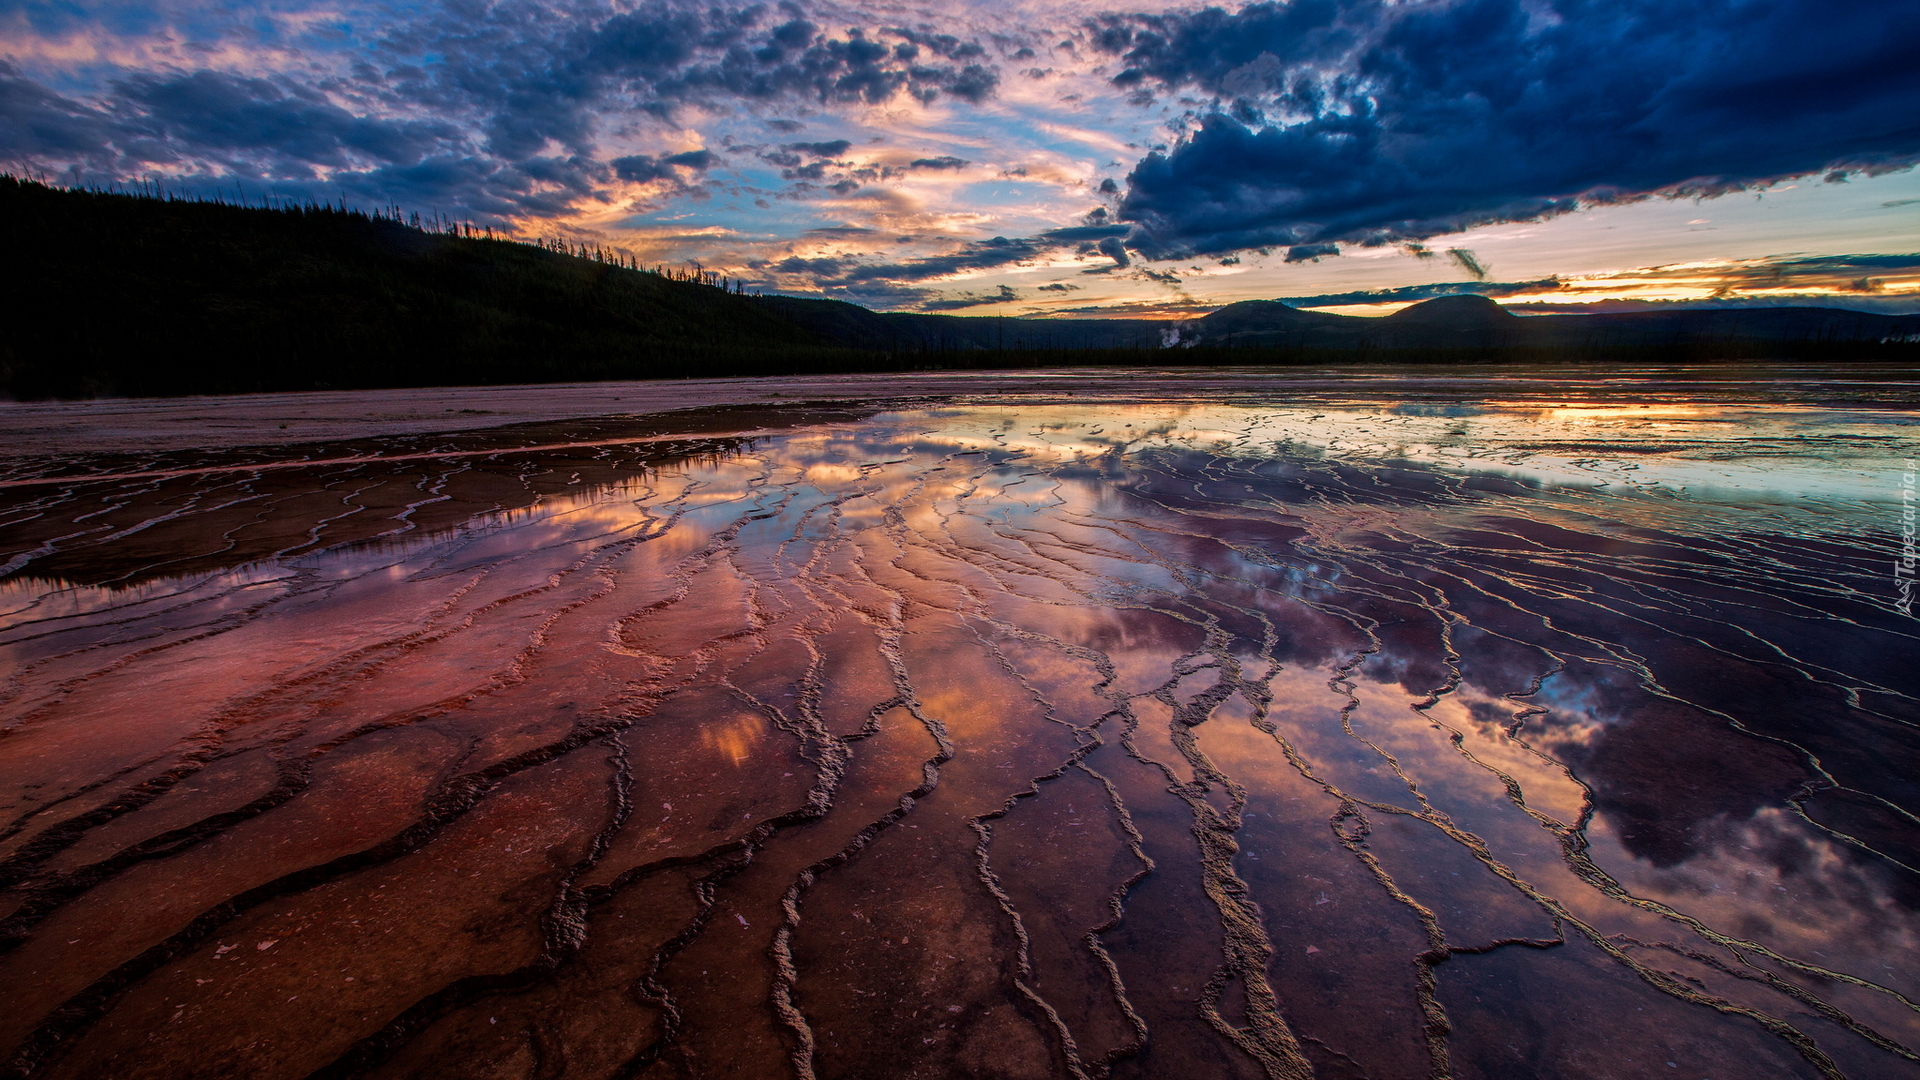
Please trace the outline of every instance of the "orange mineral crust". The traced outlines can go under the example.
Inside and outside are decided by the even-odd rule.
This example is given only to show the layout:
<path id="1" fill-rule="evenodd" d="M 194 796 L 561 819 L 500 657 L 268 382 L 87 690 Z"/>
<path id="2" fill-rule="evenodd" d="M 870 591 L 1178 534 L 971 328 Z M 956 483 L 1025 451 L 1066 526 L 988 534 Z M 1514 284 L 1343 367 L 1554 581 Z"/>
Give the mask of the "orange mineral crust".
<path id="1" fill-rule="evenodd" d="M 8 459 L 0 497 L 0 1063 L 33 1078 L 1097 1078 L 1920 1077 L 1918 623 L 1896 606 L 1903 462 L 1920 455 L 1911 400 L 1846 405 L 1760 379 L 1642 401 L 1567 387 L 1421 402 L 1357 381 L 1309 399 L 1249 385 L 1169 403 L 1067 397 L 712 408 L 678 417 L 563 418 L 463 433 L 383 434 L 335 444 Z"/>

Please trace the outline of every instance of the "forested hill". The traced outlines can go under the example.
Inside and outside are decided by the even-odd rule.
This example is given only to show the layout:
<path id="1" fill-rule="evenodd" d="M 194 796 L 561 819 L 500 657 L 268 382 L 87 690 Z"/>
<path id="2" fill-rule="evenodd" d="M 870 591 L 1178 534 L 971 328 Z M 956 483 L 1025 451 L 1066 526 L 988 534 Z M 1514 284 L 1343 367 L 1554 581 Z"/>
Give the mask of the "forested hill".
<path id="1" fill-rule="evenodd" d="M 19 396 L 174 393 L 712 375 L 717 367 L 822 352 L 821 338 L 731 290 L 515 242 L 426 230 L 393 219 L 325 206 L 272 209 L 69 190 L 0 177 L 0 231 L 16 265 L 0 311 L 0 387 Z"/>
<path id="2" fill-rule="evenodd" d="M 607 253 L 495 239 L 461 227 L 421 228 L 392 215 L 325 206 L 266 208 L 60 188 L 0 175 L 0 230 L 10 261 L 10 287 L 0 291 L 0 393 L 25 398 L 225 392 L 1077 364 L 1337 363 L 1561 359 L 1697 360 L 1719 358 L 1920 359 L 1920 318 L 1818 309 L 1767 309 L 1517 318 L 1484 297 L 1447 297 L 1377 319 L 1295 310 L 1272 300 L 1234 304 L 1194 321 L 1020 319 L 875 312 L 843 301 L 745 295 L 722 278 L 636 268 Z"/>

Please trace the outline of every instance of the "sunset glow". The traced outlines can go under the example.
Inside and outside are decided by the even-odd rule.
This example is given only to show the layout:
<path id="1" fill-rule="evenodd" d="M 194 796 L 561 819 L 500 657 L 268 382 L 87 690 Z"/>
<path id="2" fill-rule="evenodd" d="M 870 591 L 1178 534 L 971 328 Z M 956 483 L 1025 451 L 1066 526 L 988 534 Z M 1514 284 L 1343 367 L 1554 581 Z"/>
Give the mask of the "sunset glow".
<path id="1" fill-rule="evenodd" d="M 1063 0 L 916 6 L 896 3 L 444 2 L 29 0 L 0 14 L 0 166 L 74 185 L 133 185 L 259 203 L 316 199 L 469 221 L 524 237 L 562 237 L 610 246 L 647 265 L 697 263 L 762 290 L 848 299 L 874 308 L 993 315 L 1189 317 L 1241 299 L 1274 299 L 1335 312 L 1378 315 L 1435 295 L 1475 291 L 1527 312 L 1615 310 L 1647 305 L 1828 305 L 1891 313 L 1920 311 L 1920 190 L 1909 118 L 1920 113 L 1913 6 L 1719 3 L 1683 12 L 1657 4 L 1262 2 L 1239 8 L 1112 9 Z"/>

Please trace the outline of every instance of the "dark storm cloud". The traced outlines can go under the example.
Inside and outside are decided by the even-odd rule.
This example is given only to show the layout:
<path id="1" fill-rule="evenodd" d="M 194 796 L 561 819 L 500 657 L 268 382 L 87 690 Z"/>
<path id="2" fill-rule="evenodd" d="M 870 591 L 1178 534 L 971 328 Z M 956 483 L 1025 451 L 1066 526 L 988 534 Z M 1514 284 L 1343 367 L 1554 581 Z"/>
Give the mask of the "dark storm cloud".
<path id="1" fill-rule="evenodd" d="M 110 160 L 113 156 L 110 145 L 116 130 L 114 119 L 19 76 L 12 66 L 0 60 L 0 149 L 9 152 L 15 162 L 42 159 L 95 162 Z"/>
<path id="2" fill-rule="evenodd" d="M 1384 303 L 1404 303 L 1457 295 L 1473 295 L 1496 297 L 1556 291 L 1564 287 L 1558 279 L 1550 278 L 1527 282 L 1478 282 L 1440 283 L 1387 289 L 1354 291 L 1332 294 L 1275 298 L 1280 302 L 1295 308 L 1311 308 Z"/>
<path id="3" fill-rule="evenodd" d="M 658 180 L 683 181 L 676 168 L 704 172 L 720 160 L 711 151 L 701 150 L 662 156 L 634 155 L 614 159 L 609 163 L 618 177 L 631 182 L 642 183 Z"/>
<path id="4" fill-rule="evenodd" d="M 985 66 L 921 63 L 918 46 L 906 41 L 892 46 L 884 39 L 901 31 L 869 32 L 856 27 L 837 37 L 805 18 L 801 6 L 787 2 L 775 12 L 760 4 L 735 11 L 691 11 L 656 2 L 579 30 L 558 44 L 548 62 L 527 69 L 517 83 L 557 104 L 566 105 L 579 87 L 634 95 L 643 106 L 665 111 L 677 104 L 724 98 L 766 100 L 797 96 L 823 102 L 883 102 L 903 91 L 928 102 L 944 93 L 978 103 L 997 85 L 998 74 Z"/>
<path id="5" fill-rule="evenodd" d="M 329 102 L 319 93 L 297 85 L 290 88 L 266 80 L 202 71 L 171 79 L 139 74 L 117 84 L 119 101 L 136 106 L 142 115 L 125 123 L 122 131 L 189 148 L 265 156 L 278 163 L 299 163 L 309 166 L 349 167 L 367 160 L 400 167 L 415 164 L 460 137 L 456 128 L 443 122 L 387 121 L 358 116 Z"/>
<path id="6" fill-rule="evenodd" d="M 1293 4 L 1254 3 L 1233 14 L 1216 7 L 1188 13 L 1102 15 L 1090 25 L 1091 43 L 1097 51 L 1120 57 L 1127 65 L 1112 81 L 1122 86 L 1195 84 L 1210 87 L 1226 86 L 1232 93 L 1243 94 L 1283 79 L 1291 66 L 1339 61 L 1356 49 L 1385 8 L 1384 3 L 1350 0 L 1297 0 Z"/>
<path id="7" fill-rule="evenodd" d="M 863 264 L 851 268 L 844 274 L 844 281 L 915 281 L 947 276 L 969 270 L 989 269 L 1031 261 L 1055 245 L 1029 238 L 995 237 L 989 240 L 970 243 L 953 253 L 886 264 Z"/>
<path id="8" fill-rule="evenodd" d="M 429 159 L 412 166 L 389 166 L 359 171 L 334 173 L 322 181 L 299 183 L 277 182 L 266 185 L 271 193 L 325 201 L 338 194 L 359 205 L 377 205 L 386 200 L 406 206 L 442 209 L 451 215 L 491 221 L 521 215 L 540 217 L 563 214 L 577 201 L 591 197 L 610 177 L 610 169 L 597 161 L 576 157 L 540 157 L 504 164 L 485 156 L 446 156 Z"/>
<path id="9" fill-rule="evenodd" d="M 391 167 L 413 167 L 460 138 L 456 127 L 439 121 L 384 120 L 354 115 L 306 87 L 206 71 L 166 78 L 140 73 L 114 84 L 110 107 L 101 108 L 62 97 L 0 65 L 0 149 L 11 162 L 56 159 L 110 169 L 121 163 L 168 163 L 202 153 L 258 164 L 242 174 L 300 179 L 323 167 L 352 167 L 375 163 Z"/>
<path id="10" fill-rule="evenodd" d="M 1677 193 L 1710 195 L 1790 176 L 1826 171 L 1869 173 L 1912 165 L 1920 147 L 1920 66 L 1912 58 L 1920 33 L 1920 6 L 1901 0 L 1836 5 L 1800 0 L 1763 4 L 1722 0 L 1678 7 L 1649 0 L 1465 0 L 1387 4 L 1369 0 L 1300 0 L 1178 14 L 1106 16 L 1087 27 L 1091 46 L 1126 65 L 1113 82 L 1140 92 L 1206 92 L 1214 100 L 1181 142 L 1136 164 L 1120 212 L 1141 226 L 1129 245 L 1153 255 L 1341 242 L 1375 244 L 1432 236 L 1490 222 L 1535 219 L 1590 205 Z"/>
<path id="11" fill-rule="evenodd" d="M 864 281 L 851 283 L 826 283 L 820 286 L 820 292 L 827 297 L 846 300 L 883 310 L 914 308 L 938 296 L 932 290 L 878 281 Z"/>
<path id="12" fill-rule="evenodd" d="M 1485 280 L 1488 270 L 1475 253 L 1467 249 L 1455 248 L 1448 248 L 1446 252 L 1447 257 L 1477 280 Z"/>
<path id="13" fill-rule="evenodd" d="M 859 264 L 854 259 L 836 256 L 813 258 L 791 257 L 769 264 L 753 264 L 755 269 L 769 268 L 784 274 L 806 275 L 825 278 L 838 278 Z"/>
<path id="14" fill-rule="evenodd" d="M 1001 285 L 995 293 L 985 294 L 968 293 L 924 301 L 919 305 L 921 310 L 928 311 L 953 310 L 1019 301 L 1020 297 L 1017 291 L 1012 286 Z"/>
<path id="15" fill-rule="evenodd" d="M 303 85 L 203 71 L 168 77 L 140 73 L 114 83 L 102 106 L 60 96 L 0 66 L 0 164 L 37 169 L 51 166 L 71 182 L 97 182 L 146 173 L 158 167 L 187 168 L 167 181 L 171 190 L 255 199 L 269 197 L 329 201 L 342 197 L 374 206 L 394 203 L 441 208 L 481 219 L 558 212 L 608 177 L 608 168 L 587 158 L 533 156 L 511 163 L 475 153 L 455 124 L 374 117 L 354 115 Z"/>
<path id="16" fill-rule="evenodd" d="M 1062 242 L 1100 241 L 1107 238 L 1126 236 L 1131 230 L 1128 225 L 1089 225 L 1066 227 L 1050 230 L 1040 234 L 1043 239 Z"/>
<path id="17" fill-rule="evenodd" d="M 1888 254 L 1846 254 L 1822 256 L 1778 256 L 1762 260 L 1753 265 L 1751 273 L 1757 277 L 1768 279 L 1785 276 L 1801 276 L 1812 274 L 1850 273 L 1858 271 L 1891 272 L 1895 271 L 1920 270 L 1920 253 L 1892 253 Z"/>
<path id="18" fill-rule="evenodd" d="M 906 44 L 897 47 L 897 51 L 906 58 L 916 58 L 918 49 L 923 48 L 949 60 L 967 60 L 985 57 L 987 51 L 978 41 L 940 33 L 928 29 L 917 30 L 899 27 L 888 28 L 888 34 L 905 40 Z"/>
<path id="19" fill-rule="evenodd" d="M 1818 293 L 1803 293 L 1748 297 L 1739 296 L 1683 300 L 1642 300 L 1621 298 L 1584 302 L 1547 303 L 1533 302 L 1506 305 L 1508 311 L 1518 314 L 1594 314 L 1681 310 L 1742 308 L 1817 307 L 1893 315 L 1920 314 L 1920 296 L 1909 294 L 1889 296 Z"/>
<path id="20" fill-rule="evenodd" d="M 842 139 L 824 142 L 800 142 L 785 144 L 785 149 L 824 158 L 838 158 L 845 154 L 852 144 L 849 140 Z"/>
<path id="21" fill-rule="evenodd" d="M 979 42 L 909 29 L 823 28 L 797 2 L 715 8 L 665 0 L 634 4 L 511 1 L 488 4 L 451 3 L 388 29 L 346 76 L 245 78 L 208 70 L 134 73 L 105 87 L 89 102 L 63 96 L 0 63 L 0 165 L 58 172 L 80 181 L 141 175 L 162 166 L 200 176 L 271 181 L 288 196 L 360 194 L 380 203 L 405 200 L 476 218 L 559 212 L 616 175 L 629 180 L 681 178 L 719 163 L 709 154 L 621 157 L 612 165 L 596 163 L 603 115 L 671 116 L 684 107 L 776 105 L 781 102 L 882 103 L 904 93 L 927 102 L 944 95 L 979 103 L 999 81 Z M 793 145 L 822 156 L 843 152 L 851 144 L 838 141 Z"/>

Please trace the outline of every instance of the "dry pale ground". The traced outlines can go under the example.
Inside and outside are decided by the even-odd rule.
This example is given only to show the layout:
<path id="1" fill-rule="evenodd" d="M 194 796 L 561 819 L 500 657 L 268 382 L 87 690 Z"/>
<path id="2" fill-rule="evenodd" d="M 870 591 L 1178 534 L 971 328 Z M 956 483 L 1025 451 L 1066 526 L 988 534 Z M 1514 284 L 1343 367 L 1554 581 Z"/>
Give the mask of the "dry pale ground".
<path id="1" fill-rule="evenodd" d="M 514 424 L 756 403 L 951 399 L 958 402 L 1042 403 L 1080 400 L 1320 405 L 1398 399 L 1402 409 L 1468 404 L 1546 405 L 1625 392 L 1636 402 L 1691 402 L 1703 395 L 1755 404 L 1820 402 L 1831 407 L 1912 410 L 1920 369 L 1888 364 L 1764 364 L 1667 367 L 1528 365 L 1312 367 L 1096 368 L 923 372 L 392 389 L 40 402 L 0 401 L 0 457 L 308 444 L 372 437 L 486 429 Z"/>
<path id="2" fill-rule="evenodd" d="M 978 372 L 917 374 L 907 373 L 329 391 L 51 402 L 0 402 L 0 455 L 164 450 L 323 442 L 364 437 L 488 428 L 512 424 L 624 413 L 643 414 L 721 405 L 793 400 L 867 400 L 907 397 L 995 394 L 1010 389 L 1054 396 L 1095 391 L 1130 395 L 1139 393 L 1139 377 L 1116 377 L 1111 374 Z"/>

